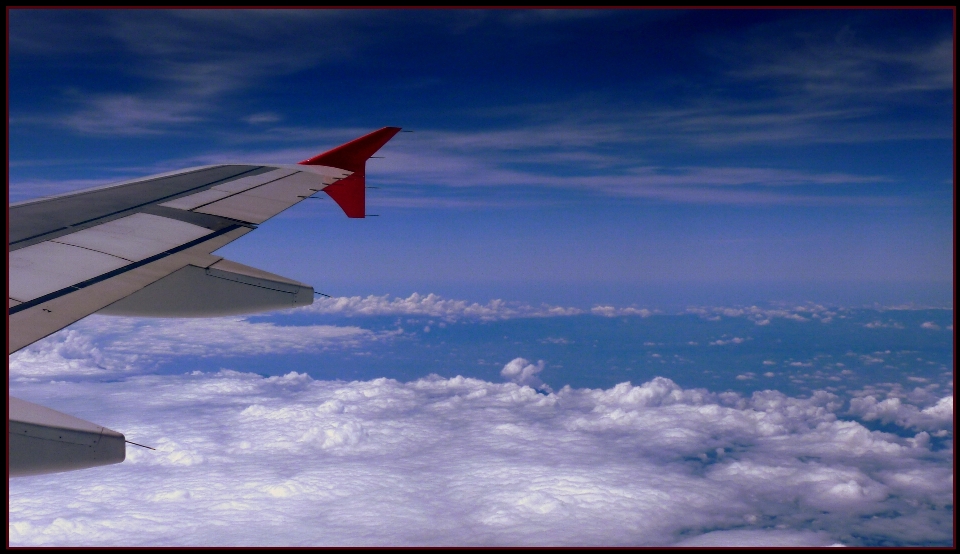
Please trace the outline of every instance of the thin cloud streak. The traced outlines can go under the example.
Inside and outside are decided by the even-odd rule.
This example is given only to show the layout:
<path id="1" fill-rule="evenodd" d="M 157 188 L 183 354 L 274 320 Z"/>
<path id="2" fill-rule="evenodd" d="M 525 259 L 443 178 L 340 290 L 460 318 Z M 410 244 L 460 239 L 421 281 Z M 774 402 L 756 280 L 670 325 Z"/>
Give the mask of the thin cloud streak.
<path id="1" fill-rule="evenodd" d="M 514 187 L 549 188 L 593 192 L 609 196 L 649 198 L 688 203 L 819 205 L 829 206 L 902 204 L 905 200 L 873 196 L 796 194 L 792 192 L 769 192 L 774 188 L 825 187 L 887 183 L 890 179 L 877 175 L 859 175 L 837 172 L 815 173 L 807 171 L 748 167 L 672 167 L 633 165 L 621 159 L 613 175 L 608 167 L 597 171 L 584 166 L 572 172 L 553 167 L 525 170 L 508 168 L 539 161 L 540 152 L 565 141 L 599 147 L 597 136 L 583 136 L 578 133 L 564 139 L 563 134 L 527 130 L 507 133 L 508 139 L 501 133 L 459 133 L 418 131 L 415 138 L 387 145 L 382 152 L 387 161 L 374 160 L 368 164 L 368 174 L 379 183 L 390 185 L 440 186 L 457 188 L 480 187 Z M 210 154 L 183 160 L 184 164 L 195 165 L 233 161 L 246 157 L 266 162 L 285 163 L 314 154 L 316 149 L 297 148 L 258 152 Z M 311 140 L 331 142 L 359 135 L 368 130 L 302 130 L 295 133 L 311 135 Z M 719 191 L 713 187 L 760 187 L 767 190 L 741 190 Z M 525 141 L 530 153 L 514 151 Z"/>

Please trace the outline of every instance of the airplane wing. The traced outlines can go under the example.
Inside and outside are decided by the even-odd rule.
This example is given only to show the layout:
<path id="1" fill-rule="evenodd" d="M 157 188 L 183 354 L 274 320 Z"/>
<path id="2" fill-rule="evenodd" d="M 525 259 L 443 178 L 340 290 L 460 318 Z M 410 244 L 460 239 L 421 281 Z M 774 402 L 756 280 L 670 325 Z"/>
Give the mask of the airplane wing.
<path id="1" fill-rule="evenodd" d="M 321 190 L 331 196 L 350 218 L 365 218 L 365 162 L 401 129 L 388 126 L 295 165 L 259 164 L 231 164 L 196 167 L 87 190 L 15 204 L 9 207 L 8 354 L 15 352 L 91 314 L 166 317 L 206 317 L 276 310 L 312 304 L 314 292 L 311 286 L 216 256 L 212 252 L 255 229 L 257 225 Z M 19 399 L 9 398 L 9 476 L 19 476 L 70 470 L 121 462 L 125 457 L 125 437 L 116 431 Z"/>

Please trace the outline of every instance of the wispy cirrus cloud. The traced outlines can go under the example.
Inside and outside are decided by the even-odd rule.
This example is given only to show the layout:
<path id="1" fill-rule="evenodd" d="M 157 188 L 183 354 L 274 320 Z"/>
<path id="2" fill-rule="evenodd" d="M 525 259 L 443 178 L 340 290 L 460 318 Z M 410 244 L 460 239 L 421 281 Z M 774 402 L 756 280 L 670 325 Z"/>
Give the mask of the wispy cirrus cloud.
<path id="1" fill-rule="evenodd" d="M 380 179 L 408 189 L 383 198 L 386 206 L 470 208 L 483 205 L 482 200 L 431 202 L 412 186 L 472 187 L 499 186 L 542 188 L 683 204 L 822 206 L 887 206 L 903 202 L 866 191 L 842 194 L 827 187 L 891 183 L 889 177 L 851 172 L 803 170 L 737 164 L 700 166 L 659 161 L 664 155 L 683 150 L 735 151 L 746 146 L 873 142 L 917 138 L 950 138 L 950 128 L 919 118 L 877 119 L 876 115 L 910 100 L 910 93 L 950 89 L 952 42 L 941 37 L 919 40 L 908 47 L 877 46 L 856 36 L 855 29 L 833 32 L 827 23 L 810 30 L 789 18 L 776 25 L 756 25 L 738 40 L 709 38 L 710 46 L 693 44 L 710 66 L 699 92 L 669 97 L 643 96 L 638 100 L 613 90 L 575 91 L 547 101 L 462 105 L 451 116 L 469 131 L 450 132 L 431 125 L 389 147 L 390 162 L 373 171 Z M 115 86 L 68 93 L 69 113 L 34 115 L 14 111 L 10 121 L 63 125 L 83 134 L 102 136 L 149 136 L 190 129 L 219 134 L 220 148 L 195 159 L 293 162 L 371 129 L 322 129 L 278 124 L 287 119 L 276 106 L 249 109 L 257 102 L 240 102 L 242 113 L 231 102 L 287 76 L 350 60 L 370 62 L 377 52 L 406 37 L 410 28 L 425 29 L 451 40 L 535 25 L 547 36 L 571 22 L 609 19 L 612 12 L 528 13 L 474 11 L 454 14 L 400 14 L 382 11 L 219 10 L 149 10 L 132 12 L 101 10 L 81 14 L 103 33 L 99 41 L 68 24 L 77 14 L 18 13 L 11 48 L 21 57 L 114 52 L 117 61 L 96 68 L 122 76 Z M 639 28 L 654 21 L 683 19 L 681 11 L 636 16 Z M 732 95 L 722 91 L 746 84 L 764 94 Z M 248 123 L 239 130 L 223 122 Z M 293 142 L 318 146 L 286 148 Z M 873 102 L 861 101 L 869 91 Z"/>
<path id="2" fill-rule="evenodd" d="M 121 135 L 134 135 L 157 134 L 170 128 L 198 122 L 203 119 L 196 104 L 188 101 L 172 101 L 144 98 L 129 94 L 118 95 L 98 96 L 81 101 L 85 105 L 78 111 L 62 119 L 63 124 L 83 134 Z"/>
<path id="3" fill-rule="evenodd" d="M 249 88 L 257 83 L 309 67 L 323 61 L 343 58 L 367 41 L 355 26 L 343 24 L 357 15 L 349 11 L 316 11 L 260 10 L 236 12 L 225 10 L 145 10 L 137 11 L 97 10 L 78 15 L 89 20 L 86 25 L 78 25 L 76 12 L 44 14 L 22 10 L 16 13 L 16 33 L 10 44 L 15 55 L 22 57 L 114 56 L 118 63 L 98 63 L 96 69 L 112 71 L 122 85 L 92 90 L 72 87 L 66 99 L 75 107 L 70 114 L 40 116 L 16 113 L 17 121 L 64 126 L 82 134 L 107 135 L 150 135 L 183 129 L 187 125 L 223 116 L 219 104 L 226 96 Z M 83 29 L 97 27 L 100 40 L 92 40 Z"/>
<path id="4" fill-rule="evenodd" d="M 951 37 L 922 37 L 915 41 L 891 45 L 858 31 L 856 24 L 846 24 L 839 28 L 829 26 L 824 29 L 785 30 L 782 25 L 773 24 L 755 29 L 750 40 L 711 50 L 731 65 L 730 74 L 739 79 L 764 82 L 792 98 L 806 95 L 821 100 L 848 101 L 852 98 L 902 96 L 928 92 L 945 92 L 953 89 L 953 41 Z"/>
<path id="5" fill-rule="evenodd" d="M 890 179 L 884 176 L 755 167 L 660 166 L 636 164 L 620 156 L 590 154 L 583 148 L 599 148 L 612 138 L 603 134 L 527 129 L 515 132 L 450 132 L 422 130 L 389 143 L 382 151 L 387 160 L 374 160 L 367 165 L 369 178 L 392 188 L 377 195 L 376 202 L 397 207 L 443 206 L 448 207 L 475 207 L 486 202 L 514 204 L 522 201 L 515 199 L 453 199 L 439 197 L 428 188 L 440 187 L 458 190 L 508 187 L 512 189 L 573 191 L 604 196 L 640 198 L 682 203 L 750 205 L 803 205 L 826 206 L 866 205 L 902 205 L 905 199 L 843 192 L 851 186 L 889 183 Z M 267 162 L 286 163 L 314 154 L 316 150 L 303 147 L 203 155 L 184 160 L 183 164 L 218 163 L 246 158 Z M 333 145 L 369 131 L 357 129 L 349 131 L 296 129 L 284 129 L 278 133 L 291 137 Z M 564 153 L 571 153 L 571 158 L 563 160 Z M 546 155 L 552 148 L 560 151 Z"/>
<path id="6" fill-rule="evenodd" d="M 282 116 L 272 112 L 262 112 L 253 114 L 242 119 L 246 122 L 253 125 L 259 125 L 275 123 L 281 120 Z"/>

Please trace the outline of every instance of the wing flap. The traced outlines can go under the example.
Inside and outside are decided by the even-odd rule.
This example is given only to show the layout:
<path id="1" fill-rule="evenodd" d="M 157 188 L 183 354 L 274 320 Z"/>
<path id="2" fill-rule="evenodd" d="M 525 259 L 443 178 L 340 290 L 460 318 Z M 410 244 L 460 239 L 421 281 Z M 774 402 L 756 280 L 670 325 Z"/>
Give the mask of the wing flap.
<path id="1" fill-rule="evenodd" d="M 101 314 L 108 315 L 150 317 L 210 317 L 247 314 L 306 306 L 313 303 L 314 290 L 310 286 L 290 279 L 227 260 L 220 260 L 206 268 L 194 265 L 189 265 L 100 310 Z"/>

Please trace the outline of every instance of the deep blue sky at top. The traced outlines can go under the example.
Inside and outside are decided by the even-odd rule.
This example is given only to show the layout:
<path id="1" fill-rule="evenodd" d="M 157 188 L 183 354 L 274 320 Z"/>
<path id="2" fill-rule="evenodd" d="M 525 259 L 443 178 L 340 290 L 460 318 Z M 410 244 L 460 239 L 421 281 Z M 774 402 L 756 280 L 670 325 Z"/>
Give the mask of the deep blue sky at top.
<path id="1" fill-rule="evenodd" d="M 303 203 L 222 252 L 233 259 L 311 283 L 332 294 L 436 292 L 479 300 L 496 297 L 570 304 L 601 301 L 657 306 L 659 294 L 685 300 L 683 292 L 711 288 L 742 291 L 734 300 L 926 301 L 952 305 L 953 93 L 953 12 L 948 10 L 832 11 L 501 10 L 269 11 L 12 10 L 9 14 L 10 72 L 10 198 L 14 201 L 192 165 L 229 161 L 294 162 L 379 127 L 395 124 L 416 132 L 397 136 L 368 167 L 371 211 L 381 218 L 348 221 L 329 200 Z"/>

